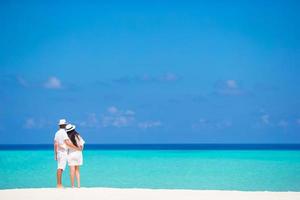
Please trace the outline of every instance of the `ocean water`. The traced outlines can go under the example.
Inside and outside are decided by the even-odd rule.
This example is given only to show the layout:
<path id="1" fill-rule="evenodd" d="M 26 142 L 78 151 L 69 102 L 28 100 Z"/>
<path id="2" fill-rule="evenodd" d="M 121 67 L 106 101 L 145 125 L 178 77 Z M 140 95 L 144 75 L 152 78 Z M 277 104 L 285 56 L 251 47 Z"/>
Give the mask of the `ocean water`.
<path id="1" fill-rule="evenodd" d="M 84 158 L 84 164 L 81 168 L 81 183 L 82 187 L 104 187 L 127 188 L 151 188 L 186 189 L 229 190 L 258 191 L 300 191 L 300 150 L 182 150 L 102 150 L 86 150 L 83 152 Z M 11 188 L 32 188 L 55 187 L 56 181 L 56 163 L 54 159 L 53 151 L 49 149 L 43 150 L 32 149 L 28 150 L 0 150 L 0 189 Z M 69 168 L 63 173 L 63 183 L 66 187 L 70 186 L 69 175 Z"/>

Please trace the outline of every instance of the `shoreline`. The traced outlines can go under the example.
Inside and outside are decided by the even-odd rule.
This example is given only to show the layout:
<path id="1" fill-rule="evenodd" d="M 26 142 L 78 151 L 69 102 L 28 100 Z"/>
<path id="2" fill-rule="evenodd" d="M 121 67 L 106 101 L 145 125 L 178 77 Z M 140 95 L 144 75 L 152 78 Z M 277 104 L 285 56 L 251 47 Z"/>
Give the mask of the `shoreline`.
<path id="1" fill-rule="evenodd" d="M 165 199 L 180 200 L 184 199 L 191 200 L 207 199 L 214 200 L 220 199 L 229 200 L 242 200 L 246 199 L 267 200 L 296 200 L 300 199 L 300 192 L 289 191 L 285 192 L 255 191 L 217 190 L 203 190 L 181 189 L 144 189 L 134 188 L 130 189 L 114 188 L 97 188 L 65 188 L 61 189 L 53 188 L 33 188 L 27 189 L 23 188 L 17 189 L 0 189 L 0 196 L 2 200 L 15 200 L 24 199 L 41 200 L 39 199 L 47 200 L 68 198 L 73 200 L 91 199 L 105 199 L 118 200 L 122 199 L 127 200 L 138 200 L 142 199 L 144 200 Z"/>
<path id="2" fill-rule="evenodd" d="M 83 189 L 82 190 L 88 189 L 87 190 L 99 189 L 104 190 L 152 190 L 157 191 L 155 190 L 180 191 L 208 191 L 227 192 L 248 192 L 257 193 L 261 192 L 278 193 L 291 193 L 289 192 L 296 193 L 300 193 L 300 191 L 289 190 L 287 191 L 282 191 L 262 190 L 237 190 L 217 189 L 196 189 L 176 188 L 144 188 L 126 187 L 122 188 L 116 187 L 86 187 L 76 188 L 78 187 L 73 188 L 69 186 L 67 186 L 62 188 L 50 187 L 35 187 L 29 188 L 31 187 L 25 188 L 4 188 L 0 189 L 0 193 L 1 191 L 20 190 L 79 190 Z"/>

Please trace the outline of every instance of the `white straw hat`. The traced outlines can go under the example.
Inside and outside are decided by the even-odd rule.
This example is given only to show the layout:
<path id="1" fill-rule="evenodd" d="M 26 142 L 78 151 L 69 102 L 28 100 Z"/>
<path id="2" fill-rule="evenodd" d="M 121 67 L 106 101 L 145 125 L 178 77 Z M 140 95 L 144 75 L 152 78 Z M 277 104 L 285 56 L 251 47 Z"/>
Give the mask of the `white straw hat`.
<path id="1" fill-rule="evenodd" d="M 66 119 L 60 119 L 59 121 L 59 125 L 63 125 L 67 124 Z"/>
<path id="2" fill-rule="evenodd" d="M 76 126 L 71 124 L 67 124 L 66 127 L 66 131 L 68 132 L 73 130 L 77 127 Z"/>

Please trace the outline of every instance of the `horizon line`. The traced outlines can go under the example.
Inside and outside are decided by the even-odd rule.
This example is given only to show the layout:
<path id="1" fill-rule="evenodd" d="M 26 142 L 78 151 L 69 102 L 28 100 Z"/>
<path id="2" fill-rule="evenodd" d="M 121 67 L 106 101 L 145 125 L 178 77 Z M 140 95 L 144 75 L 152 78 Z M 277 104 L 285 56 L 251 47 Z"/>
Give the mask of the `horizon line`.
<path id="1" fill-rule="evenodd" d="M 112 144 L 86 144 L 84 149 L 91 150 L 300 150 L 300 143 L 256 143 L 258 144 L 252 143 L 163 143 L 157 144 L 151 143 L 145 144 L 131 143 L 133 144 L 126 143 L 119 144 L 115 143 L 116 144 L 110 143 Z M 53 144 L 0 144 L 0 150 L 48 150 L 53 149 Z"/>

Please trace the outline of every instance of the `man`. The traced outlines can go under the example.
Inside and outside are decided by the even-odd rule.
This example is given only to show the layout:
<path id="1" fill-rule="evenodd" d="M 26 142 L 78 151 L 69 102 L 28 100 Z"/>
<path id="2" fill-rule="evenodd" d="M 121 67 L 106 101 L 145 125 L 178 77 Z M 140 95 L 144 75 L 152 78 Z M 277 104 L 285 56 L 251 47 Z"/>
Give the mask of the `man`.
<path id="1" fill-rule="evenodd" d="M 54 140 L 54 144 L 55 160 L 56 160 L 58 165 L 57 168 L 57 188 L 62 188 L 62 173 L 66 166 L 67 160 L 67 152 L 68 148 L 70 148 L 81 151 L 81 149 L 75 146 L 70 140 L 65 130 L 66 124 L 67 124 L 65 119 L 61 119 L 59 122 L 59 130 L 56 132 Z"/>

